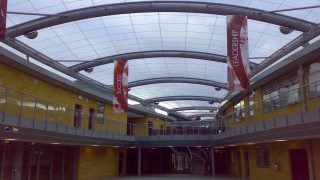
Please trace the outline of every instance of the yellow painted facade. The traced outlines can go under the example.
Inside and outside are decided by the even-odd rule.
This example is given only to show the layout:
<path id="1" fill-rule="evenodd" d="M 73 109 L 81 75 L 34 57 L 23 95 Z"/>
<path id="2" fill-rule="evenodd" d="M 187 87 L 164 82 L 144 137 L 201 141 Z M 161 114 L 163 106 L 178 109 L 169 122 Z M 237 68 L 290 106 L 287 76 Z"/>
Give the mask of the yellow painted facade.
<path id="1" fill-rule="evenodd" d="M 97 180 L 106 179 L 114 176 L 118 176 L 119 168 L 119 153 L 123 151 L 125 155 L 125 150 L 120 148 L 99 147 L 85 146 L 81 146 L 80 149 L 79 157 L 78 178 L 80 180 Z M 124 173 L 125 171 L 125 166 L 126 168 L 125 162 L 126 162 L 124 157 L 123 163 Z"/>
<path id="2" fill-rule="evenodd" d="M 49 122 L 72 126 L 74 125 L 75 110 L 74 109 L 75 105 L 79 105 L 82 107 L 81 120 L 81 128 L 88 128 L 89 122 L 89 115 L 88 113 L 90 108 L 94 109 L 96 117 L 97 111 L 97 101 L 86 97 L 70 91 L 56 86 L 20 71 L 0 63 L 0 84 L 4 85 L 0 87 L 1 91 L 0 96 L 0 109 L 4 111 L 4 104 L 7 103 L 5 111 L 9 114 L 14 115 L 19 115 L 21 110 L 22 117 L 32 120 L 33 119 L 43 121 L 47 120 Z M 104 118 L 104 122 L 100 123 L 95 120 L 93 125 L 94 129 L 114 133 L 126 134 L 127 113 L 116 113 L 112 112 L 112 105 L 105 104 Z M 5 99 L 6 95 L 5 86 L 9 87 L 7 92 L 9 98 Z"/>
<path id="3" fill-rule="evenodd" d="M 270 163 L 270 167 L 257 167 L 256 146 L 254 145 L 245 145 L 241 146 L 233 147 L 231 151 L 230 166 L 230 173 L 235 176 L 240 176 L 245 177 L 246 175 L 244 152 L 248 152 L 249 158 L 249 165 L 250 179 L 255 180 L 265 180 L 274 179 L 291 180 L 291 167 L 289 149 L 306 149 L 308 155 L 309 173 L 310 179 L 312 176 L 312 172 L 310 154 L 309 144 L 309 140 L 296 140 L 292 141 L 276 142 L 269 143 Z M 320 177 L 320 154 L 319 156 L 320 148 L 320 139 L 312 139 L 313 152 L 314 158 L 314 165 L 315 169 L 316 177 Z M 238 155 L 241 154 L 241 174 L 239 171 L 239 160 Z M 280 165 L 280 170 L 275 169 L 274 165 L 277 161 Z"/>

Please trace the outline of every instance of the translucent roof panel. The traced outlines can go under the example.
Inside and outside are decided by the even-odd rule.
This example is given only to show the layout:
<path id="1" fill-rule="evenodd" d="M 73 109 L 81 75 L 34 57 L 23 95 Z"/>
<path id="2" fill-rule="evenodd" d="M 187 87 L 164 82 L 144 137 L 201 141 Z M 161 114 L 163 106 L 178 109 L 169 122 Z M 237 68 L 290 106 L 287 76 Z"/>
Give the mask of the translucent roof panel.
<path id="1" fill-rule="evenodd" d="M 210 104 L 206 101 L 202 101 L 188 100 L 179 100 L 175 101 L 167 101 L 159 102 L 159 105 L 169 109 L 177 108 L 182 107 L 199 106 L 210 106 L 214 108 L 215 107 L 219 107 L 220 103 L 216 103 Z"/>
<path id="2" fill-rule="evenodd" d="M 132 88 L 129 92 L 129 94 L 136 96 L 142 99 L 147 99 L 160 97 L 175 96 L 204 96 L 222 98 L 227 94 L 227 90 L 214 91 L 216 90 L 212 87 L 203 85 L 194 84 L 178 83 L 162 83 L 158 84 L 154 84 L 141 86 Z"/>
<path id="3" fill-rule="evenodd" d="M 212 61 L 200 60 L 196 59 L 178 58 L 147 58 L 149 59 L 129 60 L 129 82 L 137 81 L 147 79 L 159 78 L 168 77 L 176 77 L 195 78 L 209 80 L 219 82 L 226 83 L 226 76 L 227 66 L 225 63 L 221 63 Z M 100 66 L 94 67 L 93 73 L 87 73 L 81 70 L 81 73 L 106 85 L 113 85 L 113 72 L 114 64 L 107 64 Z"/>
<path id="4" fill-rule="evenodd" d="M 140 13 L 136 14 L 129 14 L 101 17 L 82 20 L 63 24 L 40 30 L 39 35 L 36 39 L 28 39 L 23 36 L 17 38 L 33 48 L 55 60 L 70 60 L 69 65 L 77 64 L 74 60 L 91 60 L 112 55 L 143 51 L 164 50 L 174 50 L 195 51 L 216 54 L 225 56 L 227 43 L 226 40 L 226 16 L 191 13 Z M 281 34 L 278 26 L 252 20 L 248 20 L 249 38 L 249 55 L 251 58 L 260 57 L 268 57 L 302 33 L 295 31 L 288 35 Z M 264 59 L 252 59 L 253 62 L 259 63 Z"/>
<path id="5" fill-rule="evenodd" d="M 51 1 L 29 0 L 9 0 L 8 3 L 8 11 L 30 12 L 37 13 L 55 14 L 58 13 L 77 9 L 102 5 L 107 4 L 133 2 L 142 1 L 140 0 L 107 0 L 109 1 L 101 0 L 90 0 L 92 1 L 84 0 L 59 0 Z M 234 5 L 238 6 L 254 8 L 269 11 L 282 9 L 286 9 L 309 6 L 314 6 L 320 4 L 320 0 L 306 0 L 302 1 L 292 0 L 240 0 L 198 0 L 198 2 L 219 3 Z M 320 12 L 320 8 L 313 8 L 315 9 L 298 10 L 294 11 L 280 12 L 282 14 L 316 23 L 320 22 L 319 18 Z M 11 26 L 25 22 L 39 17 L 33 16 L 13 15 L 9 14 L 8 19 L 8 25 Z M 177 0 L 180 1 L 193 1 L 191 0 Z M 153 0 L 145 0 L 145 2 L 151 1 Z"/>

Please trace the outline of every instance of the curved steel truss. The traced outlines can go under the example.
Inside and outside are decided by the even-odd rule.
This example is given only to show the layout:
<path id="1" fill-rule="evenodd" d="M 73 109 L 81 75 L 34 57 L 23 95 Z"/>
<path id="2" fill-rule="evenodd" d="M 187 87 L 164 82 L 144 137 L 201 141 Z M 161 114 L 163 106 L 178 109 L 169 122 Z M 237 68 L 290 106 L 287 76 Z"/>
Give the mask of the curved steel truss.
<path id="1" fill-rule="evenodd" d="M 167 96 L 165 97 L 161 97 L 149 99 L 144 100 L 144 102 L 151 103 L 161 102 L 165 101 L 169 101 L 186 100 L 203 101 L 207 101 L 211 103 L 218 102 L 218 103 L 222 101 L 222 99 L 218 98 L 202 96 Z"/>
<path id="2" fill-rule="evenodd" d="M 177 1 L 151 1 L 147 2 L 138 2 L 126 3 L 112 4 L 90 7 L 65 12 L 57 14 L 57 16 L 49 16 L 24 23 L 7 29 L 7 35 L 12 38 L 13 37 L 19 36 L 29 32 L 45 28 L 69 22 L 97 17 L 114 15 L 134 13 L 161 12 L 187 12 L 194 13 L 215 14 L 220 15 L 239 14 L 248 15 L 249 20 L 250 19 L 256 20 L 292 28 L 300 31 L 307 32 L 316 25 L 310 22 L 275 13 L 269 13 L 265 11 L 252 8 L 216 3 L 197 2 Z"/>
<path id="3" fill-rule="evenodd" d="M 131 82 L 129 82 L 129 88 L 146 85 L 152 84 L 167 83 L 185 83 L 198 84 L 210 86 L 215 87 L 219 87 L 219 88 L 227 90 L 227 84 L 209 80 L 203 79 L 193 78 L 175 77 L 165 77 L 163 78 L 157 78 L 147 79 Z"/>
<path id="4" fill-rule="evenodd" d="M 190 106 L 188 107 L 182 107 L 178 108 L 170 109 L 170 112 L 184 111 L 189 110 L 215 110 L 219 109 L 217 107 L 207 106 Z"/>
<path id="5" fill-rule="evenodd" d="M 71 71 L 78 72 L 85 69 L 106 64 L 113 63 L 115 59 L 124 59 L 129 60 L 146 58 L 165 57 L 171 57 L 188 58 L 195 59 L 212 61 L 224 63 L 227 63 L 227 58 L 228 57 L 219 55 L 201 52 L 189 51 L 166 50 L 165 50 L 162 50 L 158 51 L 145 51 L 122 54 L 120 54 L 111 56 L 100 58 L 90 61 L 75 65 L 70 67 Z M 255 67 L 258 65 L 255 63 L 250 62 L 251 67 Z"/>

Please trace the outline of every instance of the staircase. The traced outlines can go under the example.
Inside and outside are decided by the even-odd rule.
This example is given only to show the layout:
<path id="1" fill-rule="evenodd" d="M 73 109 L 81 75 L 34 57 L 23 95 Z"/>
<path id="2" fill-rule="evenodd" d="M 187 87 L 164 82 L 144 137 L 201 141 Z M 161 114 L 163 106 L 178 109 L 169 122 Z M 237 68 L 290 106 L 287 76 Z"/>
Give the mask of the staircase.
<path id="1" fill-rule="evenodd" d="M 198 157 L 199 156 L 193 156 L 193 157 L 191 161 L 191 167 L 190 174 L 201 175 L 205 175 L 205 163 L 203 159 Z"/>

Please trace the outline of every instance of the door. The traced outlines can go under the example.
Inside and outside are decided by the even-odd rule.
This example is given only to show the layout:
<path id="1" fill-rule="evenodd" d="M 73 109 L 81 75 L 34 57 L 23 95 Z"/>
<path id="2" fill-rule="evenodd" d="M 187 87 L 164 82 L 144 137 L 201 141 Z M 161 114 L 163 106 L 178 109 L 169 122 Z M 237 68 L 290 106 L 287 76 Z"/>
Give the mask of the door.
<path id="1" fill-rule="evenodd" d="M 81 105 L 77 105 L 76 103 L 75 107 L 74 118 L 74 127 L 81 127 L 81 115 L 82 107 Z"/>
<path id="2" fill-rule="evenodd" d="M 311 179 L 309 178 L 308 159 L 307 150 L 305 149 L 290 149 L 290 153 L 291 167 L 292 180 L 307 180 Z"/>
<path id="3" fill-rule="evenodd" d="M 133 123 L 132 122 L 128 122 L 127 125 L 127 135 L 133 135 L 133 124 L 132 126 Z"/>
<path id="4" fill-rule="evenodd" d="M 153 122 L 148 122 L 148 135 L 153 135 Z"/>
<path id="5" fill-rule="evenodd" d="M 241 160 L 241 155 L 240 151 L 237 151 L 236 155 L 237 153 L 237 157 L 238 167 L 239 176 L 242 177 L 242 173 Z"/>
<path id="6" fill-rule="evenodd" d="M 245 171 L 246 175 L 245 173 L 246 178 L 249 178 L 250 177 L 249 162 L 249 158 L 248 153 L 246 150 L 244 153 L 245 167 Z"/>
<path id="7" fill-rule="evenodd" d="M 94 116 L 95 110 L 91 108 L 89 110 L 89 118 L 88 125 L 88 129 L 93 129 L 94 120 Z"/>
<path id="8" fill-rule="evenodd" d="M 124 171 L 123 173 L 124 169 L 124 154 L 125 153 L 121 152 L 119 154 L 119 170 L 118 171 L 119 175 L 124 175 Z"/>

